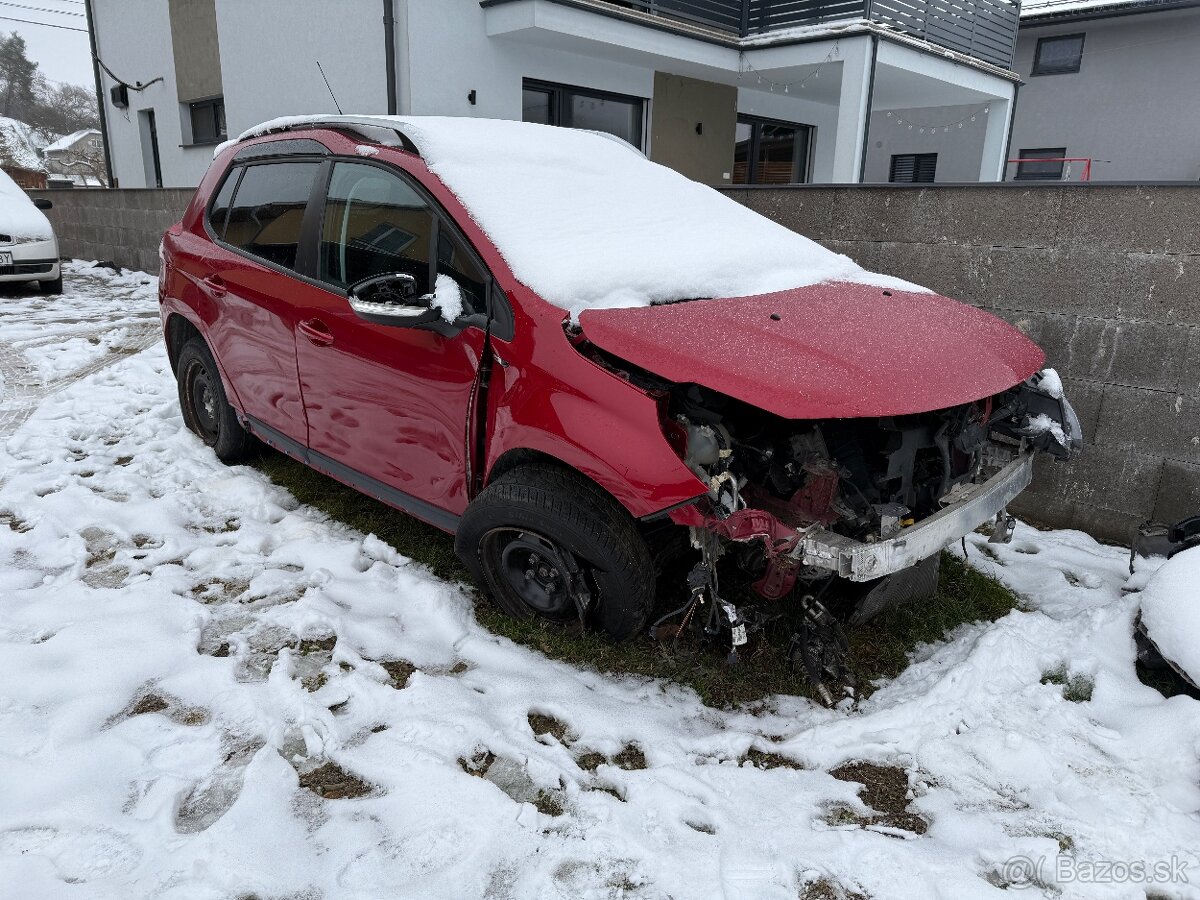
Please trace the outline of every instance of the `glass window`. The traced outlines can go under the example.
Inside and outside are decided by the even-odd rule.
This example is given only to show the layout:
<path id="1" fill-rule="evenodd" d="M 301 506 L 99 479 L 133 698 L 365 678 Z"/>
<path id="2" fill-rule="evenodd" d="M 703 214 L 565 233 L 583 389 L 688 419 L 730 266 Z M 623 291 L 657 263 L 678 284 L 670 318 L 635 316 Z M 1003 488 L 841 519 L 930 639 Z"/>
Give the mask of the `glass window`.
<path id="1" fill-rule="evenodd" d="M 1038 41 L 1032 75 L 1045 75 L 1074 73 L 1080 71 L 1085 34 L 1074 34 L 1042 38 Z"/>
<path id="2" fill-rule="evenodd" d="M 295 268 L 297 252 L 300 243 L 303 217 L 319 162 L 280 162 L 246 167 L 227 217 L 225 241 L 250 253 L 280 266 Z"/>
<path id="3" fill-rule="evenodd" d="M 490 278 L 487 272 L 479 263 L 473 253 L 467 250 L 464 241 L 447 227 L 440 227 L 438 237 L 438 275 L 447 275 L 454 279 L 461 289 L 463 304 L 463 315 L 486 312 L 487 304 L 487 286 Z"/>
<path id="4" fill-rule="evenodd" d="M 802 183 L 808 181 L 808 159 L 812 128 L 808 125 L 768 121 L 744 116 L 738 118 L 736 131 L 733 179 L 733 184 L 777 184 Z"/>
<path id="5" fill-rule="evenodd" d="M 569 127 L 604 132 L 618 136 L 636 147 L 641 147 L 642 104 L 640 100 L 624 99 L 575 93 L 570 94 L 569 121 L 565 122 Z"/>
<path id="6" fill-rule="evenodd" d="M 523 91 L 523 122 L 551 125 L 554 124 L 551 115 L 552 92 L 545 90 L 525 87 Z"/>
<path id="7" fill-rule="evenodd" d="M 1020 151 L 1019 160 L 1015 176 L 1016 180 L 1061 180 L 1063 176 L 1064 162 L 1062 158 L 1066 156 L 1066 148 L 1051 148 L 1025 149 Z M 1039 159 L 1046 159 L 1048 162 L 1038 162 Z"/>
<path id="8" fill-rule="evenodd" d="M 644 103 L 640 98 L 602 92 L 568 86 L 526 81 L 523 90 L 523 121 L 604 132 L 618 136 L 638 148 L 642 148 Z"/>
<path id="9" fill-rule="evenodd" d="M 209 217 L 209 224 L 218 239 L 223 239 L 228 218 L 230 202 L 239 177 L 241 173 L 241 167 L 232 167 L 210 208 Z"/>
<path id="10" fill-rule="evenodd" d="M 924 154 L 898 154 L 892 156 L 889 177 L 889 182 L 896 183 L 933 183 L 935 179 L 937 159 L 937 153 L 928 153 Z"/>
<path id="11" fill-rule="evenodd" d="M 368 278 L 388 273 L 404 273 L 416 277 L 418 295 L 431 293 L 430 257 L 436 220 L 433 211 L 421 195 L 401 177 L 375 166 L 353 163 L 337 163 L 334 167 L 325 207 L 320 250 L 320 278 L 342 287 L 348 287 Z"/>
<path id="12" fill-rule="evenodd" d="M 223 97 L 189 103 L 192 138 L 192 144 L 216 143 L 227 139 L 227 130 Z"/>
<path id="13" fill-rule="evenodd" d="M 736 184 L 745 184 L 750 183 L 750 162 L 753 149 L 752 145 L 755 129 L 753 124 L 743 121 L 738 121 L 736 125 L 734 166 L 732 182 Z"/>

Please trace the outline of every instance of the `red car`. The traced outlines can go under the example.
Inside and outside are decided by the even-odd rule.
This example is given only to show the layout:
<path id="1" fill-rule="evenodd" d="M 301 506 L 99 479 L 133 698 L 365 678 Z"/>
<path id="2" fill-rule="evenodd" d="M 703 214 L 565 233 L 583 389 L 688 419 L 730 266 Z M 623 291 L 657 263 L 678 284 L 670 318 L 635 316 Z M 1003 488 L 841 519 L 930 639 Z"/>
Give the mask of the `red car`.
<path id="1" fill-rule="evenodd" d="M 621 640 L 646 629 L 655 606 L 656 578 L 680 561 L 675 633 L 691 621 L 735 650 L 770 614 L 770 603 L 731 603 L 741 583 L 769 602 L 796 596 L 816 628 L 830 620 L 864 621 L 887 605 L 931 590 L 941 549 L 991 519 L 998 540 L 1012 533 L 1005 506 L 1030 483 L 1035 450 L 1066 458 L 1081 442 L 1077 421 L 1041 351 L 1014 328 L 983 311 L 869 272 L 600 134 L 489 120 L 335 117 L 271 122 L 221 149 L 185 215 L 163 239 L 160 296 L 167 343 L 186 424 L 224 460 L 237 460 L 256 438 L 364 493 L 455 534 L 457 552 L 493 599 L 510 614 L 585 625 Z"/>

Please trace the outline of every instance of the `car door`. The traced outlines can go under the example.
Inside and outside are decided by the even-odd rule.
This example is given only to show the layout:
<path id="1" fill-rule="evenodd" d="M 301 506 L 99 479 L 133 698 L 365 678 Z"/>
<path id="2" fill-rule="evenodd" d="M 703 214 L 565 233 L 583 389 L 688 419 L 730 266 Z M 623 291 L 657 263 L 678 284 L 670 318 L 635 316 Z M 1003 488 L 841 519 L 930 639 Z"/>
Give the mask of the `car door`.
<path id="1" fill-rule="evenodd" d="M 295 272 L 304 216 L 321 163 L 315 160 L 278 160 L 235 167 L 219 191 L 208 220 L 216 242 L 198 274 L 198 285 L 219 311 L 209 336 L 245 415 L 299 443 L 308 437 L 296 364 L 296 290 L 302 283 Z"/>
<path id="2" fill-rule="evenodd" d="M 490 278 L 481 261 L 416 182 L 396 169 L 369 162 L 332 161 L 318 239 L 315 275 L 323 287 L 307 290 L 298 321 L 297 361 L 308 426 L 308 447 L 317 454 L 312 461 L 336 476 L 437 524 L 449 526 L 468 504 L 468 422 L 486 336 L 486 299 Z M 417 293 L 461 298 L 463 310 L 455 322 L 413 327 L 364 321 L 350 308 L 347 291 L 356 282 L 387 273 L 405 273 L 416 278 Z"/>

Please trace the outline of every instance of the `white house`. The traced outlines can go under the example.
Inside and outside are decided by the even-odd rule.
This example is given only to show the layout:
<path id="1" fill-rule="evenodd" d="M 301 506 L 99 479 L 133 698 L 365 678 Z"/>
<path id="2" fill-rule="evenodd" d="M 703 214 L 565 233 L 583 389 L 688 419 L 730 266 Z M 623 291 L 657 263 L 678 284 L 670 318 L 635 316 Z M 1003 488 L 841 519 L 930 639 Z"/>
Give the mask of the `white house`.
<path id="1" fill-rule="evenodd" d="M 1164 181 L 1197 181 L 1200 177 L 1200 24 L 1200 2 L 1174 0 L 1024 0 L 1014 69 L 1027 81 L 1020 89 L 1010 151 L 1015 162 L 1008 167 L 1007 178 L 1023 180 Z"/>
<path id="2" fill-rule="evenodd" d="M 1000 180 L 1018 77 L 1010 69 L 1017 28 L 1018 0 L 728 0 L 338 0 L 90 0 L 114 175 L 121 187 L 196 185 L 212 158 L 212 145 L 260 121 L 287 114 L 336 112 L 468 115 L 521 119 L 612 131 L 639 146 L 652 158 L 713 184 L 886 180 L 909 133 L 924 135 L 923 113 L 956 148 L 939 166 L 958 180 Z M 900 161 L 901 174 L 923 172 L 916 159 Z"/>

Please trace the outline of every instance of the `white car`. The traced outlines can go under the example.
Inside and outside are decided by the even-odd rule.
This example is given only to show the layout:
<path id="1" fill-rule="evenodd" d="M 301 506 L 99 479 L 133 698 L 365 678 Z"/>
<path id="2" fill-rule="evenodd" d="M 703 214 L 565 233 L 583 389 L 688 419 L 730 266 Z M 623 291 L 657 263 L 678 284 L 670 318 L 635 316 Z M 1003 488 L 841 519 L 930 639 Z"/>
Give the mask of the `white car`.
<path id="1" fill-rule="evenodd" d="M 4 172 L 0 170 L 0 282 L 37 282 L 43 293 L 58 294 L 62 292 L 62 279 L 57 240 L 52 227 L 42 210 L 53 207 L 49 200 L 33 200 Z"/>

